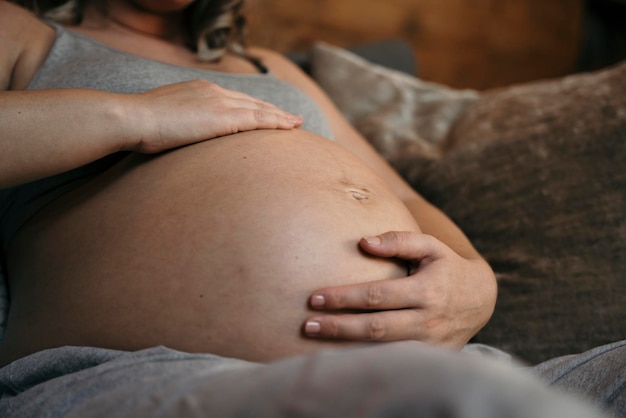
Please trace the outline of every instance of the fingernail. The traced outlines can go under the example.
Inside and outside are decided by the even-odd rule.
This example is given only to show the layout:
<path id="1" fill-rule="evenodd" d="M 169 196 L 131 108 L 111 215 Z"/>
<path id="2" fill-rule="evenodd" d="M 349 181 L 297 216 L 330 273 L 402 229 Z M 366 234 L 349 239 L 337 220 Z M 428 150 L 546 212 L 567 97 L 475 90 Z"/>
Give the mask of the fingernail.
<path id="1" fill-rule="evenodd" d="M 315 308 L 319 308 L 324 307 L 325 303 L 325 297 L 322 295 L 314 295 L 311 299 L 311 306 Z"/>
<path id="2" fill-rule="evenodd" d="M 290 122 L 295 124 L 304 122 L 303 121 L 303 117 L 299 115 L 293 115 L 289 117 Z"/>
<path id="3" fill-rule="evenodd" d="M 320 322 L 316 321 L 307 321 L 305 324 L 305 333 L 310 335 L 314 335 L 319 334 L 321 330 L 321 326 Z"/>
<path id="4" fill-rule="evenodd" d="M 381 245 L 382 241 L 380 237 L 376 236 L 372 236 L 374 237 L 365 237 L 364 239 L 369 245 L 378 246 L 376 245 Z"/>

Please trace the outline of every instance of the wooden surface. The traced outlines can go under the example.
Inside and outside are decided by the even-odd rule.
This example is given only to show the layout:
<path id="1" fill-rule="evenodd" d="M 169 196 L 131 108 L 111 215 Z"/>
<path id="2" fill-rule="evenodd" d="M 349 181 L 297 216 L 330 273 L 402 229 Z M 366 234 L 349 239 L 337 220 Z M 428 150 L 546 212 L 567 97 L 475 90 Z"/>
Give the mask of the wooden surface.
<path id="1" fill-rule="evenodd" d="M 352 45 L 380 39 L 398 38 L 407 40 L 413 47 L 418 60 L 420 77 L 456 87 L 485 88 L 542 78 L 563 75 L 574 71 L 579 51 L 583 16 L 583 0 L 257 0 L 248 0 L 247 11 L 251 43 L 273 48 L 283 52 L 306 50 L 315 40 L 322 40 L 341 46 Z"/>

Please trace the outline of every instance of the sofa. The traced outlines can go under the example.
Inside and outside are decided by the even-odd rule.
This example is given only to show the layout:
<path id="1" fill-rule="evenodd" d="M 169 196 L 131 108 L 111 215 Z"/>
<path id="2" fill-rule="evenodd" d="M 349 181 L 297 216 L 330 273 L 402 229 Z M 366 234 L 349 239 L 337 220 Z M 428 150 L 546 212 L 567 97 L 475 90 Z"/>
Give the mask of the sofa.
<path id="1" fill-rule="evenodd" d="M 581 352 L 593 347 L 626 338 L 626 62 L 592 72 L 498 88 L 486 91 L 458 90 L 419 79 L 405 71 L 382 66 L 349 50 L 318 42 L 310 56 L 310 72 L 344 114 L 413 187 L 455 221 L 492 266 L 498 279 L 499 293 L 494 316 L 472 341 L 487 344 L 507 351 L 525 363 L 534 364 L 558 356 Z"/>

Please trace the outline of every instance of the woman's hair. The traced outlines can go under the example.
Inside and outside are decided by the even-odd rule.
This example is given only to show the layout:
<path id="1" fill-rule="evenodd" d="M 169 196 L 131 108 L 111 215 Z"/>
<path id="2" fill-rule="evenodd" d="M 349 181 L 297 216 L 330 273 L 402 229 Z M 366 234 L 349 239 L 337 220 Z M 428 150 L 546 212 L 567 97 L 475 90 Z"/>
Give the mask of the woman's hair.
<path id="1" fill-rule="evenodd" d="M 241 13 L 244 0 L 197 0 L 183 11 L 183 18 L 181 24 L 181 30 L 184 37 L 186 46 L 197 54 L 202 61 L 217 61 L 227 51 L 243 54 L 245 19 Z M 105 0 L 11 0 L 15 3 L 32 10 L 40 16 L 63 24 L 77 24 L 81 22 L 86 5 L 93 2 L 98 2 L 103 8 Z"/>

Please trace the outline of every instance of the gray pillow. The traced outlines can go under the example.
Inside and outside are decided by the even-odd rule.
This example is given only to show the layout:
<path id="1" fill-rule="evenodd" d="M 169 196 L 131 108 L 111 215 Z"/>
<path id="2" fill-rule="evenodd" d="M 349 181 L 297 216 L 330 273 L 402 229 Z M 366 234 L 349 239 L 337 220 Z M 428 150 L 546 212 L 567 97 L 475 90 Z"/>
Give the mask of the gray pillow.
<path id="1" fill-rule="evenodd" d="M 472 90 L 454 90 L 439 84 L 424 81 L 402 72 L 375 65 L 348 51 L 325 43 L 319 43 L 313 46 L 311 57 L 311 72 L 315 80 L 329 95 L 346 117 L 359 131 L 363 133 L 385 158 L 396 163 L 405 155 L 410 155 L 412 164 L 418 159 L 430 160 L 439 158 L 445 146 L 445 141 L 451 127 L 467 106 L 478 98 L 479 94 Z"/>

